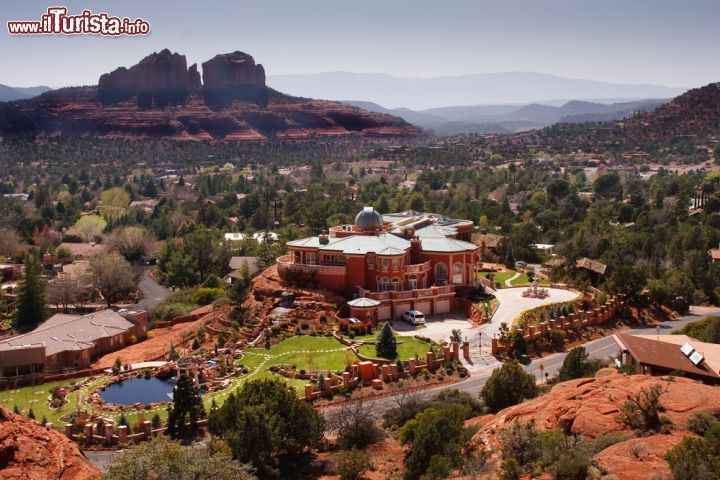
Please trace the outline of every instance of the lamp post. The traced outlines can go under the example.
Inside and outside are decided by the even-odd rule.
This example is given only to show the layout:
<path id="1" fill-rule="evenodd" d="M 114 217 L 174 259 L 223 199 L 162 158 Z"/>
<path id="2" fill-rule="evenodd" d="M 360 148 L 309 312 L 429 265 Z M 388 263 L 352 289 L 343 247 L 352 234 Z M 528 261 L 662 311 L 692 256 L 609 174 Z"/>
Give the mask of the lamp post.
<path id="1" fill-rule="evenodd" d="M 480 332 L 478 333 L 479 341 L 479 354 L 482 355 L 482 332 Z"/>

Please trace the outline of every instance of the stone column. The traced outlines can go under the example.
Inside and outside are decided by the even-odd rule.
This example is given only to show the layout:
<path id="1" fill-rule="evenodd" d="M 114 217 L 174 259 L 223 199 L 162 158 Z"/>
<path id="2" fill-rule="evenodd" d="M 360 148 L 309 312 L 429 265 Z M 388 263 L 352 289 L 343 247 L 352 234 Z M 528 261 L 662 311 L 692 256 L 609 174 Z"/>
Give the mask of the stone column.
<path id="1" fill-rule="evenodd" d="M 567 328 L 567 320 L 565 316 L 560 316 L 559 321 L 560 328 L 563 330 L 566 330 Z"/>
<path id="2" fill-rule="evenodd" d="M 459 344 L 457 343 L 453 343 L 452 345 L 453 355 L 453 359 L 456 361 L 460 360 L 459 359 Z"/>
<path id="3" fill-rule="evenodd" d="M 72 439 L 73 437 L 73 424 L 68 424 L 70 423 L 64 425 L 64 432 L 67 437 Z"/>
<path id="4" fill-rule="evenodd" d="M 388 365 L 382 365 L 381 372 L 382 370 L 382 379 L 384 382 L 388 382 L 390 378 L 389 377 L 390 370 Z"/>
<path id="5" fill-rule="evenodd" d="M 313 384 L 306 384 L 304 388 L 305 398 L 308 402 L 313 400 L 313 396 L 314 386 Z"/>
<path id="6" fill-rule="evenodd" d="M 498 341 L 496 338 L 492 338 L 491 343 L 491 350 L 493 355 L 497 354 L 498 352 Z"/>
<path id="7" fill-rule="evenodd" d="M 152 429 L 152 427 L 151 422 L 146 420 L 147 421 L 143 421 L 142 426 L 143 431 L 145 439 L 149 439 L 151 435 Z"/>
<path id="8" fill-rule="evenodd" d="M 444 346 L 443 349 L 443 360 L 446 364 L 452 360 L 452 353 L 450 347 L 451 346 Z"/>
<path id="9" fill-rule="evenodd" d="M 127 427 L 128 426 L 122 425 L 118 427 L 118 444 L 123 445 L 127 443 L 128 431 Z"/>
<path id="10" fill-rule="evenodd" d="M 435 361 L 434 360 L 434 356 L 432 352 L 430 350 L 428 353 L 427 351 L 426 358 L 427 367 L 428 369 L 432 369 L 436 368 L 434 366 Z"/>
<path id="11" fill-rule="evenodd" d="M 463 355 L 463 357 L 467 360 L 471 359 L 470 358 L 470 348 L 469 343 L 468 341 L 464 341 L 462 345 Z"/>
<path id="12" fill-rule="evenodd" d="M 343 385 L 347 387 L 349 385 L 350 381 L 350 373 L 346 371 L 345 370 L 342 374 Z"/>
<path id="13" fill-rule="evenodd" d="M 84 433 L 85 441 L 88 443 L 92 442 L 93 438 L 93 423 L 86 423 L 84 427 Z"/>
<path id="14" fill-rule="evenodd" d="M 548 330 L 548 326 L 547 322 L 540 322 L 539 324 L 540 334 L 543 338 L 544 337 L 547 335 Z"/>
<path id="15" fill-rule="evenodd" d="M 414 359 L 410 359 L 407 363 L 408 370 L 411 376 L 413 376 L 416 374 L 417 364 L 416 360 Z"/>
<path id="16" fill-rule="evenodd" d="M 397 364 L 392 364 L 388 367 L 390 367 L 390 373 L 393 379 L 397 379 L 398 373 L 398 369 Z"/>
<path id="17" fill-rule="evenodd" d="M 104 434 L 106 443 L 109 445 L 113 443 L 114 426 L 114 422 L 108 422 L 104 423 Z"/>

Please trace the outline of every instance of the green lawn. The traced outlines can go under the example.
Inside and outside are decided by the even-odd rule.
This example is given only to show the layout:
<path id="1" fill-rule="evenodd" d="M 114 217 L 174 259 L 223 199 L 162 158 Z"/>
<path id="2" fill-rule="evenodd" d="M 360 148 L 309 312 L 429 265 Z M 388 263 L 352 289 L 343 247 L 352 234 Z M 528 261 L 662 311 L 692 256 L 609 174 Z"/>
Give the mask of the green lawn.
<path id="1" fill-rule="evenodd" d="M 421 359 L 425 357 L 425 355 L 430 349 L 429 345 L 412 337 L 395 335 L 398 342 L 397 350 L 399 358 L 403 360 L 407 360 L 413 358 L 417 355 Z M 374 345 L 363 345 L 359 348 L 359 352 L 364 356 L 369 357 L 377 357 Z"/>
<path id="2" fill-rule="evenodd" d="M 516 271 L 511 270 L 504 272 L 494 272 L 494 279 L 495 283 L 500 282 L 501 288 L 505 288 L 505 281 L 509 279 L 515 275 Z M 511 286 L 517 286 L 529 283 L 528 282 L 528 278 L 526 273 L 521 273 L 519 277 L 511 281 Z M 536 276 L 538 286 L 539 285 L 549 285 L 550 282 L 547 279 L 538 277 Z M 483 272 L 479 274 L 479 275 L 484 277 L 488 272 Z"/>
<path id="3" fill-rule="evenodd" d="M 264 370 L 274 365 L 295 365 L 298 370 L 304 369 L 308 371 L 325 370 L 337 371 L 345 369 L 346 365 L 358 359 L 335 339 L 330 337 L 295 336 L 287 339 L 269 349 L 255 348 L 247 350 L 243 359 L 236 362 L 244 365 L 252 370 L 260 365 L 265 360 L 263 366 Z"/>

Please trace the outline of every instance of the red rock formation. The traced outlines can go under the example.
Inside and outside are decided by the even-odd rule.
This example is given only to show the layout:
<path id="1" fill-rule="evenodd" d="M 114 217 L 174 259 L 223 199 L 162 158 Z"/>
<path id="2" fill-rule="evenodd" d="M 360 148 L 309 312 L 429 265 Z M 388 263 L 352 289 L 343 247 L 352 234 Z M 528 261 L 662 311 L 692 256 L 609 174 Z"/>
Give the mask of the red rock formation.
<path id="1" fill-rule="evenodd" d="M 49 479 L 70 480 L 81 479 L 86 480 L 99 479 L 101 475 L 100 471 L 90 464 L 80 451 L 76 444 L 61 434 L 51 429 L 47 429 L 35 421 L 13 413 L 0 406 L 0 478 L 7 480 L 44 480 Z"/>
<path id="2" fill-rule="evenodd" d="M 418 134 L 418 130 L 398 117 L 371 112 L 336 102 L 301 99 L 285 95 L 265 87 L 265 74 L 262 65 L 256 65 L 252 57 L 241 52 L 219 55 L 203 64 L 205 87 L 201 86 L 196 64 L 187 69 L 185 56 L 166 50 L 151 55 L 129 69 L 122 67 L 102 76 L 97 87 L 67 88 L 48 92 L 30 100 L 0 104 L 0 136 L 89 136 L 113 138 L 166 138 L 183 140 L 255 141 L 269 139 L 305 140 L 319 137 L 356 135 L 361 137 L 410 136 Z"/>
<path id="3" fill-rule="evenodd" d="M 543 430 L 563 430 L 572 434 L 592 438 L 608 433 L 620 433 L 628 436 L 629 440 L 613 445 L 596 456 L 593 462 L 600 468 L 616 475 L 619 480 L 635 480 L 650 478 L 656 471 L 667 472 L 668 467 L 663 454 L 678 443 L 688 433 L 685 427 L 690 416 L 695 413 L 704 412 L 714 415 L 720 414 L 720 396 L 716 387 L 706 385 L 684 378 L 667 379 L 641 375 L 628 376 L 619 374 L 616 369 L 601 369 L 594 378 L 577 379 L 555 385 L 548 394 L 503 410 L 492 416 L 478 418 L 483 424 L 473 441 L 486 445 L 493 452 L 499 453 L 497 435 L 515 421 L 524 422 L 534 420 L 536 428 Z M 633 438 L 634 432 L 626 428 L 618 419 L 619 412 L 628 395 L 659 383 L 667 392 L 660 398 L 664 409 L 663 414 L 672 421 L 673 434 Z"/>
<path id="4" fill-rule="evenodd" d="M 252 103 L 263 106 L 267 104 L 267 90 L 265 86 L 265 71 L 261 64 L 256 65 L 252 56 L 239 51 L 233 53 L 217 55 L 211 59 L 203 63 L 203 78 L 204 86 L 203 91 L 206 105 L 212 108 L 224 108 L 237 100 Z"/>
<path id="5" fill-rule="evenodd" d="M 159 52 L 151 54 L 129 69 L 121 67 L 110 73 L 102 75 L 99 80 L 98 93 L 101 101 L 107 105 L 117 103 L 132 97 L 137 97 L 137 105 L 143 108 L 157 107 L 164 108 L 165 106 L 185 103 L 191 83 L 192 72 L 188 72 L 186 57 L 177 53 L 171 53 L 167 48 Z"/>
<path id="6" fill-rule="evenodd" d="M 593 461 L 602 471 L 614 476 L 619 480 L 646 480 L 656 475 L 660 478 L 673 478 L 668 464 L 664 457 L 668 451 L 681 442 L 683 436 L 665 435 L 656 435 L 648 437 L 627 440 L 613 445 L 599 453 Z"/>
<path id="7" fill-rule="evenodd" d="M 483 426 L 478 438 L 482 438 L 483 433 L 493 429 L 499 431 L 515 421 L 527 422 L 534 418 L 537 427 L 543 430 L 564 429 L 571 433 L 593 438 L 604 433 L 630 433 L 618 420 L 619 410 L 630 394 L 659 383 L 669 390 L 661 397 L 661 402 L 666 409 L 663 414 L 667 416 L 676 424 L 686 424 L 689 416 L 696 412 L 720 413 L 720 398 L 717 388 L 699 383 L 688 379 L 678 378 L 671 382 L 662 378 L 640 375 L 627 376 L 618 374 L 616 369 L 603 369 L 593 378 L 576 379 L 558 384 L 547 394 L 527 402 L 502 410 Z"/>

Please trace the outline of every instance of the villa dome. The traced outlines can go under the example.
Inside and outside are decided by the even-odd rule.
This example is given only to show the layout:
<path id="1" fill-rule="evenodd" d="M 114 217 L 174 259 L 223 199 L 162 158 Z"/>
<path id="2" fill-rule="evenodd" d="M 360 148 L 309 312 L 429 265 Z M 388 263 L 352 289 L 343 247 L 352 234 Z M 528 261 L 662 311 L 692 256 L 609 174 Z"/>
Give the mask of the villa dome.
<path id="1" fill-rule="evenodd" d="M 382 228 L 383 224 L 383 220 L 382 216 L 379 212 L 375 211 L 373 207 L 364 207 L 363 210 L 356 215 L 354 223 L 356 227 L 371 229 L 377 229 Z"/>

